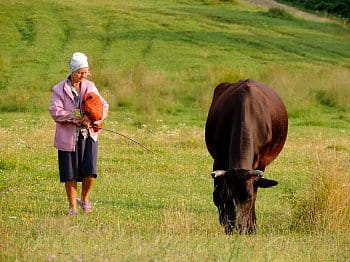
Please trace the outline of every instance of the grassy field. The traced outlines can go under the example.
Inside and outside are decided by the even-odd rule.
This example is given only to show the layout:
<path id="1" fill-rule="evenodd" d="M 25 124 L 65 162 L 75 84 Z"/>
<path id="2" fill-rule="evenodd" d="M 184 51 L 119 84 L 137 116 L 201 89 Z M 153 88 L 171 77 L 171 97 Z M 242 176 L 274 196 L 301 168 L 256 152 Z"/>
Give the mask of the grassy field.
<path id="1" fill-rule="evenodd" d="M 10 0 L 0 2 L 0 29 L 4 36 L 0 38 L 0 205 L 0 261 L 285 261 L 346 261 L 350 259 L 350 105 L 350 30 L 338 24 L 304 21 L 288 15 L 262 10 L 237 1 L 195 0 L 113 1 L 68 1 Z M 212 201 L 211 160 L 204 143 L 204 123 L 214 87 L 221 81 L 233 81 L 249 77 L 273 86 L 286 103 L 290 118 L 289 134 L 286 145 L 280 156 L 266 169 L 266 177 L 278 180 L 280 185 L 270 189 L 260 189 L 257 200 L 258 232 L 251 236 L 226 236 L 219 225 L 217 211 Z M 75 218 L 66 217 L 67 207 L 63 185 L 58 182 L 57 153 L 53 147 L 54 123 L 47 112 L 52 86 L 68 74 L 67 64 L 72 52 L 80 50 L 88 55 L 94 81 L 111 106 L 110 115 L 105 123 L 106 128 L 131 136 L 156 152 L 151 154 L 113 134 L 104 131 L 100 136 L 99 175 L 92 197 L 95 212 L 88 215 L 81 213 Z"/>

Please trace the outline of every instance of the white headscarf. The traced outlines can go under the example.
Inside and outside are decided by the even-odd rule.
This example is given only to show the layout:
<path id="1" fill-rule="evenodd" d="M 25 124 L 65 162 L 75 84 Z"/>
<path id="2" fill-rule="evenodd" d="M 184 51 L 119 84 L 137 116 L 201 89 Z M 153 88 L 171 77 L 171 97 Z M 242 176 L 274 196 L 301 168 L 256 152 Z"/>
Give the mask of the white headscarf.
<path id="1" fill-rule="evenodd" d="M 69 68 L 71 73 L 81 68 L 87 68 L 89 67 L 87 59 L 88 59 L 86 55 L 80 52 L 76 52 L 74 53 L 73 53 L 72 57 L 69 62 Z"/>

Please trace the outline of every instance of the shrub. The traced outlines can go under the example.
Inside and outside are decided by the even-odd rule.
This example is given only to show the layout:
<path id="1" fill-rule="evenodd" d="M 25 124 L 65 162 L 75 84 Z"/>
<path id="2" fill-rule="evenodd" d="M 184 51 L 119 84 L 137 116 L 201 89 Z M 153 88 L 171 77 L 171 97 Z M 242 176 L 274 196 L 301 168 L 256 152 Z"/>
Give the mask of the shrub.
<path id="1" fill-rule="evenodd" d="M 271 7 L 267 13 L 267 15 L 270 17 L 277 18 L 286 20 L 290 20 L 294 17 L 283 9 L 274 7 L 272 9 Z"/>

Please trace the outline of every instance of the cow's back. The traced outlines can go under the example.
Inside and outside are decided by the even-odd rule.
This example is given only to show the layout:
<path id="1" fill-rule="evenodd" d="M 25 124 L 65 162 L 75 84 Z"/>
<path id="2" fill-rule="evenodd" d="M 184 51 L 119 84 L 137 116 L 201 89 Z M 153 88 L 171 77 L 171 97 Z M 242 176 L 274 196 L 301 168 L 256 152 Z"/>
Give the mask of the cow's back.
<path id="1" fill-rule="evenodd" d="M 282 149 L 286 139 L 288 124 L 287 112 L 283 103 L 273 89 L 263 84 L 248 79 L 233 83 L 222 83 L 216 87 L 206 123 L 205 137 L 208 150 L 214 159 L 214 169 L 242 168 L 253 169 L 263 169 L 274 160 Z"/>

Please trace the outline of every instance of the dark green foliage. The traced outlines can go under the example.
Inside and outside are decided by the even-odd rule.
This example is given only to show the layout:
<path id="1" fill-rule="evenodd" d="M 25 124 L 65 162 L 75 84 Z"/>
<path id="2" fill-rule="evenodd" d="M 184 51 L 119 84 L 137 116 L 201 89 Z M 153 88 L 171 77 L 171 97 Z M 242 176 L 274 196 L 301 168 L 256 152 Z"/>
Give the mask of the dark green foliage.
<path id="1" fill-rule="evenodd" d="M 350 0 L 283 0 L 279 2 L 282 2 L 289 3 L 293 5 L 305 8 L 311 10 L 315 11 L 324 12 L 340 15 L 346 18 L 350 18 Z"/>
<path id="2" fill-rule="evenodd" d="M 329 90 L 328 92 L 324 90 L 318 90 L 316 93 L 316 100 L 321 104 L 325 106 L 333 108 L 336 107 L 337 104 L 336 101 L 332 95 L 332 94 Z"/>
<path id="3" fill-rule="evenodd" d="M 292 20 L 293 18 L 293 16 L 291 15 L 283 9 L 279 8 L 270 8 L 267 14 L 270 17 L 277 18 L 287 20 Z"/>
<path id="4" fill-rule="evenodd" d="M 10 163 L 3 159 L 0 159 L 0 170 L 10 170 L 14 168 L 14 165 L 11 163 Z"/>
<path id="5" fill-rule="evenodd" d="M 17 29 L 21 36 L 21 39 L 27 43 L 29 45 L 31 45 L 33 43 L 36 33 L 34 29 L 34 19 L 30 17 L 29 19 L 28 17 L 23 20 L 25 21 L 21 21 L 17 23 L 16 24 Z"/>

